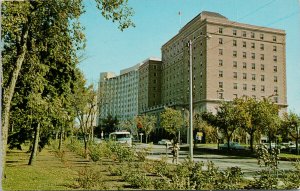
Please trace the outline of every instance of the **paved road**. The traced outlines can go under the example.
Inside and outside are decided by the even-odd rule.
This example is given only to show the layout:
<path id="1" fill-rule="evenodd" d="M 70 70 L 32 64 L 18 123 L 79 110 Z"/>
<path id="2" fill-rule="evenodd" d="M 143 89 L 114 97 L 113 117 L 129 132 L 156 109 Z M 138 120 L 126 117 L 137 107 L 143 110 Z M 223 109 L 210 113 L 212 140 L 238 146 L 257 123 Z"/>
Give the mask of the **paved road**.
<path id="1" fill-rule="evenodd" d="M 248 157 L 234 156 L 230 156 L 215 154 L 206 154 L 199 152 L 198 153 L 194 153 L 194 161 L 198 162 L 202 161 L 206 163 L 207 161 L 211 161 L 217 165 L 220 169 L 226 169 L 229 167 L 234 167 L 236 166 L 241 168 L 245 174 L 249 175 L 253 175 L 259 168 L 259 166 L 257 163 L 257 159 Z M 139 149 L 144 148 L 149 148 L 150 152 L 149 151 L 149 155 L 147 158 L 151 159 L 155 159 L 158 160 L 166 156 L 166 147 L 162 145 L 153 145 L 141 144 L 136 146 L 138 150 Z M 284 161 L 279 161 L 279 165 L 278 166 L 280 170 L 287 170 L 292 169 L 294 168 L 292 164 L 292 162 Z M 188 151 L 183 151 L 182 149 L 179 153 L 179 162 L 185 161 L 183 160 L 186 159 L 188 155 Z M 172 158 L 171 151 L 169 148 L 168 153 L 168 162 L 172 164 Z"/>

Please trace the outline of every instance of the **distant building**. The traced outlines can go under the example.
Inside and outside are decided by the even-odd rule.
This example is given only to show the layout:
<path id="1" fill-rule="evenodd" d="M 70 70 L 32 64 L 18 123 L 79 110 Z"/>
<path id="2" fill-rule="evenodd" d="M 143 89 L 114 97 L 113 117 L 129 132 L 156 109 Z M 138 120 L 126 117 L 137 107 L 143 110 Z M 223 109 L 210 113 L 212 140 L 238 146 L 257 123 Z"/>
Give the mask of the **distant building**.
<path id="1" fill-rule="evenodd" d="M 101 119 L 107 118 L 108 115 L 116 116 L 119 120 L 123 120 L 130 119 L 137 115 L 138 111 L 138 68 L 141 64 L 138 64 L 133 67 L 123 70 L 122 70 L 118 76 L 111 72 L 105 72 L 100 74 L 100 79 L 98 87 L 98 104 L 99 112 L 98 110 L 99 115 L 98 120 L 100 123 Z"/>
<path id="2" fill-rule="evenodd" d="M 138 115 L 139 111 L 139 107 L 146 106 L 152 106 L 160 103 L 160 73 L 161 63 L 160 59 L 154 58 L 149 58 L 132 67 L 125 69 L 121 70 L 120 75 L 110 72 L 105 72 L 100 74 L 100 78 L 98 90 L 98 102 L 99 112 L 98 122 L 100 123 L 101 119 L 107 118 L 108 115 L 116 116 L 120 121 L 125 120 L 129 120 Z"/>

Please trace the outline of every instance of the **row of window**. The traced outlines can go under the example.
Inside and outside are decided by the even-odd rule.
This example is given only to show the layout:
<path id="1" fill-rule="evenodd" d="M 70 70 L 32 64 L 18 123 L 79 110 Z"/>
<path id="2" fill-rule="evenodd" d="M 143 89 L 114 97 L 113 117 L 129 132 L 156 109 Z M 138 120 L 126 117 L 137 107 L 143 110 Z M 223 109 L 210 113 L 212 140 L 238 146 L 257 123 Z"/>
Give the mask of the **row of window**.
<path id="1" fill-rule="evenodd" d="M 241 36 L 243 37 L 247 37 L 247 34 L 249 34 L 249 32 L 244 30 L 241 31 Z M 232 31 L 232 35 L 235 36 L 239 35 L 238 34 L 238 30 L 237 29 L 233 29 Z M 256 33 L 254 32 L 250 32 L 250 38 L 256 38 Z M 219 34 L 223 34 L 224 30 L 224 28 L 220 27 L 219 26 L 219 31 L 218 29 Z M 259 34 L 259 39 L 262 40 L 264 40 L 264 34 L 262 33 Z M 276 42 L 277 40 L 277 39 L 276 35 L 273 35 L 272 38 L 273 42 Z"/>
<path id="2" fill-rule="evenodd" d="M 233 83 L 233 89 L 236 90 L 238 89 L 238 83 Z M 265 85 L 261 85 L 260 87 L 260 91 L 263 92 L 265 91 Z M 219 82 L 219 83 L 218 87 L 222 89 L 223 89 L 223 84 L 224 84 L 223 82 Z M 253 84 L 251 87 L 252 87 L 251 89 L 252 91 L 256 91 L 256 85 Z M 278 94 L 278 88 L 276 85 L 274 88 L 274 93 L 277 94 Z M 243 84 L 242 88 L 243 90 L 247 90 L 247 84 Z"/>
<path id="3" fill-rule="evenodd" d="M 242 56 L 243 58 L 247 58 L 247 52 L 242 52 Z M 237 51 L 233 51 L 232 55 L 233 57 L 237 57 L 237 53 L 238 55 Z M 256 54 L 255 53 L 251 53 L 251 58 L 254 59 L 256 58 Z M 265 58 L 264 54 L 260 54 L 260 60 L 264 60 Z M 273 61 L 276 62 L 277 62 L 277 56 L 275 55 L 273 55 Z M 219 49 L 219 55 L 223 55 L 223 49 Z"/>
<path id="4" fill-rule="evenodd" d="M 243 48 L 247 48 L 247 43 L 246 41 L 242 41 L 242 46 Z M 256 45 L 255 42 L 251 42 L 250 45 L 251 48 L 254 49 L 255 49 Z M 237 40 L 235 39 L 233 39 L 233 46 L 236 47 L 237 47 Z M 260 50 L 264 50 L 265 48 L 264 44 L 260 44 Z M 277 47 L 275 44 L 273 47 L 273 51 L 276 52 L 277 52 Z M 219 44 L 223 44 L 223 38 L 219 38 Z"/>
<path id="5" fill-rule="evenodd" d="M 237 72 L 233 72 L 233 78 L 236 79 L 238 78 L 238 74 Z M 252 80 L 256 80 L 256 74 L 251 74 L 251 78 Z M 219 72 L 219 76 L 221 79 L 224 75 L 223 76 L 223 71 L 220 70 Z M 261 81 L 265 81 L 265 75 L 260 75 L 261 79 Z M 247 73 L 243 73 L 243 79 L 247 79 Z M 278 82 L 278 77 L 276 76 L 274 76 L 274 82 Z"/>
<path id="6" fill-rule="evenodd" d="M 233 61 L 233 66 L 232 64 L 233 68 L 237 68 L 238 66 L 238 65 L 237 61 Z M 242 62 L 242 67 L 243 69 L 247 69 L 247 64 L 246 62 Z M 255 70 L 256 69 L 256 65 L 255 63 L 251 63 L 251 69 Z M 263 71 L 265 70 L 265 66 L 264 64 L 260 64 L 260 68 L 262 72 Z M 223 59 L 222 61 L 220 58 L 219 63 L 219 65 L 220 67 L 224 65 Z M 278 68 L 277 66 L 273 66 L 274 73 L 275 72 L 279 71 L 276 69 Z"/>

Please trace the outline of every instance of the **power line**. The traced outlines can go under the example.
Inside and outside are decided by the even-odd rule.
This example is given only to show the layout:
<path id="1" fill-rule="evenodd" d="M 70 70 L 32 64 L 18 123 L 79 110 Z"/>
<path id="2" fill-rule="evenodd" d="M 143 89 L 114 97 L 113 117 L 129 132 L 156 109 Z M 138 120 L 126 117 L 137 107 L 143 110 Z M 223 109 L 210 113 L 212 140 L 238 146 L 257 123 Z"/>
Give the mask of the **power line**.
<path id="1" fill-rule="evenodd" d="M 261 6 L 247 14 L 242 17 L 236 20 L 241 20 L 249 16 L 249 15 L 253 15 L 253 13 L 257 12 L 262 9 L 268 6 L 276 1 L 277 0 L 272 0 L 267 3 Z"/>

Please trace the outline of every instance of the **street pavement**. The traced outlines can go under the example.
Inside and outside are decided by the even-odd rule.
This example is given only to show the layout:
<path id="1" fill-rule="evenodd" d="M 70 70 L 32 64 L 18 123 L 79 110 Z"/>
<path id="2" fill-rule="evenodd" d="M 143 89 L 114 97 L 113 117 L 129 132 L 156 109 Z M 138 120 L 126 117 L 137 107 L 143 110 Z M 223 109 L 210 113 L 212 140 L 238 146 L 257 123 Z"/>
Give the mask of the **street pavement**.
<path id="1" fill-rule="evenodd" d="M 193 161 L 197 162 L 201 161 L 205 163 L 208 161 L 212 161 L 219 169 L 223 170 L 229 167 L 240 167 L 246 176 L 248 175 L 254 176 L 255 172 L 261 169 L 259 166 L 256 158 L 249 157 L 235 156 L 229 156 L 218 154 L 213 154 L 201 153 L 201 149 L 194 153 Z M 148 159 L 159 160 L 163 157 L 168 157 L 168 163 L 172 163 L 172 159 L 171 150 L 169 149 L 166 150 L 166 146 L 162 145 L 144 144 L 138 144 L 136 147 L 137 149 L 148 148 L 149 155 L 147 157 Z M 287 170 L 294 169 L 292 162 L 288 161 L 279 161 L 278 166 L 279 170 Z M 183 162 L 188 156 L 188 149 L 185 148 L 179 151 L 179 163 Z M 180 147 L 185 147 L 188 145 L 183 145 Z M 166 153 L 167 150 L 167 155 Z"/>

